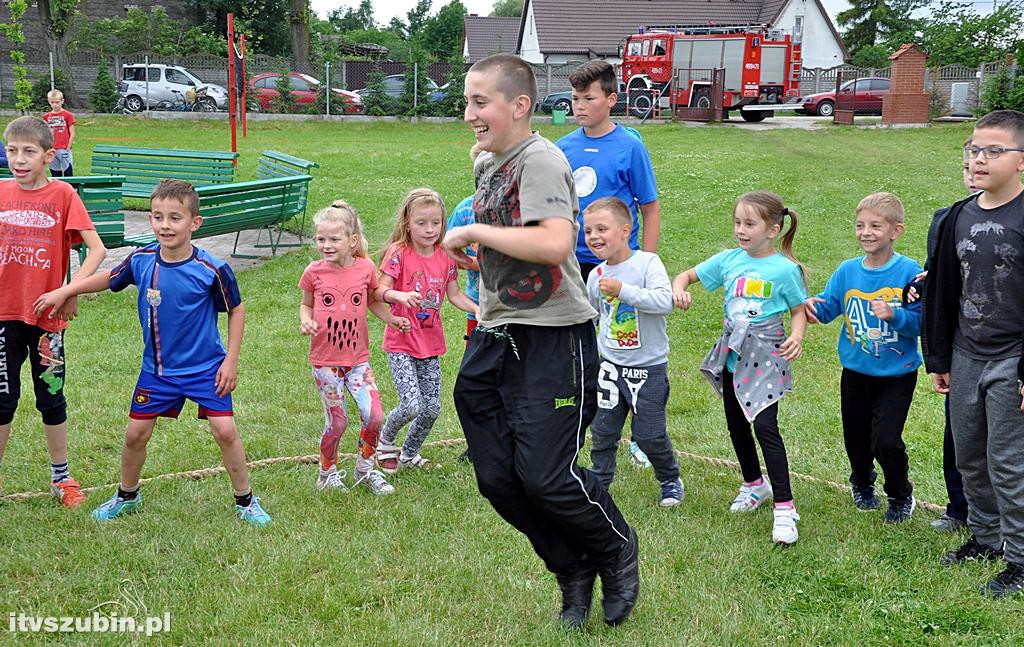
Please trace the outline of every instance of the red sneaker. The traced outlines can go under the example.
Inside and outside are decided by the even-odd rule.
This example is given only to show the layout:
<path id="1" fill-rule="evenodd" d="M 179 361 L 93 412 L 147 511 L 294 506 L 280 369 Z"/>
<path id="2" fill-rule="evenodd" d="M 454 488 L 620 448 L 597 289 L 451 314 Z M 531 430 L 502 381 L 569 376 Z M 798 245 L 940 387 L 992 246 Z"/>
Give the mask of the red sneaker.
<path id="1" fill-rule="evenodd" d="M 51 491 L 64 508 L 74 509 L 86 501 L 86 496 L 81 490 L 79 483 L 73 479 L 67 479 L 62 482 L 51 482 Z"/>

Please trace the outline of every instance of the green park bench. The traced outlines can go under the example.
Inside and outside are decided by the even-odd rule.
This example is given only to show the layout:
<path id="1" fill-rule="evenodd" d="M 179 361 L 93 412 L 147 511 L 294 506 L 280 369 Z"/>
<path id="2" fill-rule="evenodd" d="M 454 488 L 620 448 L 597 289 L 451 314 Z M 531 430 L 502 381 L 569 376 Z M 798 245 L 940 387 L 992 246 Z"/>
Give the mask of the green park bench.
<path id="1" fill-rule="evenodd" d="M 125 197 L 148 198 L 162 179 L 179 179 L 188 181 L 197 187 L 231 183 L 234 178 L 234 162 L 239 154 L 231 152 L 124 147 L 120 146 L 98 145 L 93 149 L 91 172 L 97 175 L 123 175 L 126 179 L 123 188 Z"/>
<path id="2" fill-rule="evenodd" d="M 251 258 L 255 256 L 237 254 L 240 233 L 245 230 L 258 229 L 257 246 L 270 247 L 274 255 L 280 244 L 281 224 L 305 210 L 311 176 L 306 174 L 237 183 L 202 186 L 196 188 L 199 197 L 199 213 L 204 220 L 192 238 L 201 238 L 230 233 L 236 233 L 232 257 Z M 156 241 L 151 231 L 144 234 L 125 237 L 125 245 L 144 246 Z M 269 233 L 269 243 L 259 244 L 264 229 Z"/>
<path id="3" fill-rule="evenodd" d="M 320 167 L 318 163 L 296 157 L 273 150 L 266 150 L 261 153 L 257 169 L 257 178 L 264 179 L 287 177 L 305 174 L 311 174 L 312 169 Z M 300 246 L 305 232 L 306 208 L 304 208 L 299 223 L 298 233 L 299 243 L 287 243 L 280 246 L 284 247 Z"/>
<path id="4" fill-rule="evenodd" d="M 59 179 L 72 185 L 82 200 L 101 240 L 108 249 L 125 246 L 124 237 L 124 204 L 122 188 L 125 181 L 125 176 L 72 176 Z M 84 245 L 79 251 L 83 260 L 85 251 Z"/>

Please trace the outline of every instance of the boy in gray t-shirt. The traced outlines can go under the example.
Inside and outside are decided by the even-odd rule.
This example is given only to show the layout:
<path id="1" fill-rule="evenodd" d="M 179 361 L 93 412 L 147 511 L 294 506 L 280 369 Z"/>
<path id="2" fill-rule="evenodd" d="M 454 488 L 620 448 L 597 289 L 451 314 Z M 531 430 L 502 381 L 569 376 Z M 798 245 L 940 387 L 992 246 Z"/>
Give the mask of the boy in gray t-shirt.
<path id="1" fill-rule="evenodd" d="M 632 438 L 648 456 L 661 487 L 660 506 L 667 507 L 680 504 L 685 496 L 673 447 L 666 430 L 666 408 L 669 392 L 667 365 L 669 347 L 665 319 L 673 310 L 671 284 L 663 264 L 656 254 L 630 249 L 629 242 L 632 220 L 628 207 L 616 197 L 597 199 L 583 213 L 585 241 L 596 257 L 603 260 L 590 274 L 587 281 L 588 298 L 599 313 L 598 349 L 602 360 L 598 375 L 598 411 L 592 424 L 592 470 L 606 487 L 610 487 L 615 475 L 616 452 L 626 415 L 632 413 Z"/>

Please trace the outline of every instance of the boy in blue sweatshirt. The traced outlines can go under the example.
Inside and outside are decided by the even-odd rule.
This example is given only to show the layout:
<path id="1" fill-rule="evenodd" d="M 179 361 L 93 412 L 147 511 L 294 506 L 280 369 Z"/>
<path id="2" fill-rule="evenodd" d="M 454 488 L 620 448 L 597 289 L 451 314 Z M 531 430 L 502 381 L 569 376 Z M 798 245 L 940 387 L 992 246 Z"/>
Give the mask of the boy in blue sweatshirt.
<path id="1" fill-rule="evenodd" d="M 857 509 L 864 511 L 876 510 L 881 507 L 874 493 L 874 460 L 880 465 L 885 479 L 884 487 L 889 503 L 884 519 L 885 523 L 902 523 L 910 518 L 916 506 L 908 476 L 908 458 L 902 433 L 914 392 L 921 358 L 917 348 L 920 329 L 920 304 L 916 302 L 903 307 L 902 290 L 922 269 L 916 262 L 895 252 L 892 244 L 904 231 L 904 209 L 896 195 L 882 192 L 869 195 L 860 202 L 856 211 L 856 237 L 866 256 L 844 261 L 829 279 L 823 292 L 814 298 L 817 319 L 823 324 L 843 315 L 845 325 L 838 341 L 838 353 L 843 369 L 841 381 L 841 407 L 845 445 L 851 466 L 852 497 Z"/>

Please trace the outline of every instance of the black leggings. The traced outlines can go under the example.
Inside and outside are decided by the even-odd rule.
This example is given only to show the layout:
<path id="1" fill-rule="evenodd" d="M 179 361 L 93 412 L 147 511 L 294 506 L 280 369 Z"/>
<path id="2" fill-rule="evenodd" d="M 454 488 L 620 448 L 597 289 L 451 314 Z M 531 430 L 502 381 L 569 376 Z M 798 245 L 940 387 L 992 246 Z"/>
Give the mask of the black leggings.
<path id="1" fill-rule="evenodd" d="M 753 431 L 735 395 L 732 373 L 724 369 L 722 376 L 724 409 L 731 440 L 739 462 L 744 482 L 758 481 L 762 474 L 754 438 L 755 434 L 763 454 L 766 467 L 773 491 L 774 500 L 778 503 L 790 502 L 793 498 L 790 485 L 788 460 L 784 443 L 779 431 L 777 421 L 778 404 L 774 404 L 760 412 L 753 421 Z"/>

